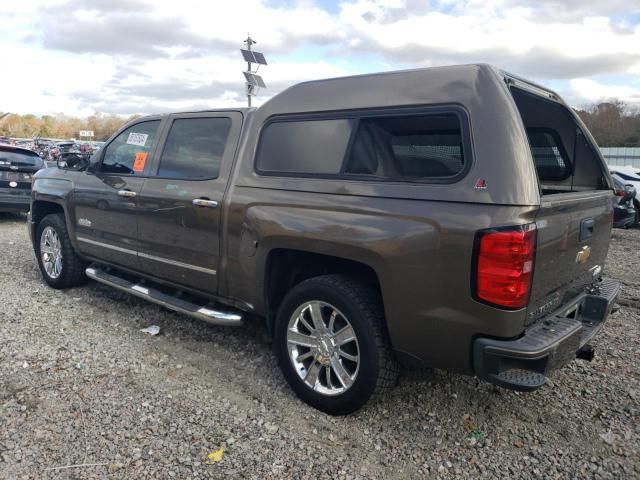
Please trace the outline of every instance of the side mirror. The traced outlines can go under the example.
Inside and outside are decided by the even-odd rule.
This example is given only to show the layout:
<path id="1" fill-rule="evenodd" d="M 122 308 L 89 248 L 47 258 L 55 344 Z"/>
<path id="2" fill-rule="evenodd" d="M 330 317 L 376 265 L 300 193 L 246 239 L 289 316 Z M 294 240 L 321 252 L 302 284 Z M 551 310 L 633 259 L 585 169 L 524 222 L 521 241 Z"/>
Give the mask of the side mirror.
<path id="1" fill-rule="evenodd" d="M 60 155 L 57 160 L 57 164 L 58 168 L 77 171 L 86 169 L 89 164 L 89 156 L 85 154 L 76 153 L 68 152 Z"/>
<path id="2" fill-rule="evenodd" d="M 87 163 L 86 172 L 98 172 L 101 162 L 102 156 L 102 152 L 97 151 L 90 155 L 87 156 Z"/>

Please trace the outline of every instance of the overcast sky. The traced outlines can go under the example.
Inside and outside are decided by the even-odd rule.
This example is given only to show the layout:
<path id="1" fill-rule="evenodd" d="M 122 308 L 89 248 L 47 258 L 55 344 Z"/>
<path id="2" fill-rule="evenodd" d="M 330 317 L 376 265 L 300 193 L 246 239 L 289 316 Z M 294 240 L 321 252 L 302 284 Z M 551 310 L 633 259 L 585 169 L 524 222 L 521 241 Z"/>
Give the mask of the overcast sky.
<path id="1" fill-rule="evenodd" d="M 238 50 L 248 31 L 259 42 L 254 48 L 265 53 L 270 64 L 260 70 L 268 86 L 257 99 L 258 104 L 292 84 L 303 80 L 390 70 L 450 64 L 488 62 L 554 88 L 576 107 L 613 96 L 640 107 L 640 0 L 231 0 L 17 0 L 0 2 L 0 111 L 43 114 L 60 112 L 85 116 L 97 111 L 120 114 L 147 113 L 244 105 L 243 63 Z"/>

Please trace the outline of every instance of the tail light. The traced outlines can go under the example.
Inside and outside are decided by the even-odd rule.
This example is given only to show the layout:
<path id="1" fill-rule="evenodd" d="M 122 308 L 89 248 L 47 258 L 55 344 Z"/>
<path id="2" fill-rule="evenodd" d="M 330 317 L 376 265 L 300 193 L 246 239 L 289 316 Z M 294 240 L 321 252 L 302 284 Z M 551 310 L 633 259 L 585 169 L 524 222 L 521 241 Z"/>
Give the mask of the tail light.
<path id="1" fill-rule="evenodd" d="M 620 189 L 616 188 L 614 190 L 615 195 L 620 197 L 624 197 L 626 193 L 625 190 Z"/>
<path id="2" fill-rule="evenodd" d="M 511 309 L 517 309 L 526 306 L 529 299 L 532 283 L 537 233 L 535 224 L 528 224 L 519 226 L 481 231 L 477 233 L 475 245 L 475 271 L 474 292 L 477 300 L 502 308 Z"/>

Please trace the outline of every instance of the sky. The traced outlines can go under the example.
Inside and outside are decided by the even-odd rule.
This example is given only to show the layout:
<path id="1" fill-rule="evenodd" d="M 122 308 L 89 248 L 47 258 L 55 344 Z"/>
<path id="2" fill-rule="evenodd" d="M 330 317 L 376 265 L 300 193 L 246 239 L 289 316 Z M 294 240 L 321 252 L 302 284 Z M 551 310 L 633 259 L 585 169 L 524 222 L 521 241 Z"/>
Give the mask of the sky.
<path id="1" fill-rule="evenodd" d="M 242 58 L 239 51 L 248 32 L 258 42 L 253 48 L 264 53 L 269 64 L 259 68 L 267 86 L 253 101 L 257 106 L 292 84 L 306 80 L 393 70 L 455 64 L 487 62 L 555 89 L 571 104 L 578 107 L 616 97 L 640 109 L 640 0 L 219 0 L 1 0 L 0 5 L 0 112 L 88 116 L 96 112 L 124 115 L 246 106 Z"/>

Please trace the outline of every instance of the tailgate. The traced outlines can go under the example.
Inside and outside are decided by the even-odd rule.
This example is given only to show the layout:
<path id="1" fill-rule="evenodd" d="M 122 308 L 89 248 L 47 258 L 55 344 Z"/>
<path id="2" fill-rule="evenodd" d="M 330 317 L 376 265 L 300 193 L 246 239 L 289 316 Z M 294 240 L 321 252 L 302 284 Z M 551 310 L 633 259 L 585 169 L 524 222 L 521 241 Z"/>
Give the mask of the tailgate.
<path id="1" fill-rule="evenodd" d="M 537 235 L 537 247 L 531 298 L 527 314 L 527 324 L 531 324 L 578 294 L 587 285 L 593 282 L 604 266 L 610 240 L 613 214 L 612 191 L 589 191 L 545 196 L 536 217 Z"/>

